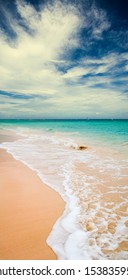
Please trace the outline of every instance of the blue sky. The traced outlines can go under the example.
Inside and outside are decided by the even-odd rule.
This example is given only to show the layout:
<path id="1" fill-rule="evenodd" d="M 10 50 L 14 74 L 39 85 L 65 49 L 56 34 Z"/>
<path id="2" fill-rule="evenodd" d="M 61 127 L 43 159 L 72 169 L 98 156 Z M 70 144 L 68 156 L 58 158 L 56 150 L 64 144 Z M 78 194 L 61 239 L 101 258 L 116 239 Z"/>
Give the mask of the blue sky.
<path id="1" fill-rule="evenodd" d="M 128 8 L 125 0 L 100 0 L 48 1 L 34 0 L 28 1 L 20 0 L 14 1 L 8 0 L 0 1 L 0 43 L 1 47 L 0 56 L 0 118 L 101 118 L 127 118 L 128 116 L 128 56 L 128 19 L 127 12 Z"/>

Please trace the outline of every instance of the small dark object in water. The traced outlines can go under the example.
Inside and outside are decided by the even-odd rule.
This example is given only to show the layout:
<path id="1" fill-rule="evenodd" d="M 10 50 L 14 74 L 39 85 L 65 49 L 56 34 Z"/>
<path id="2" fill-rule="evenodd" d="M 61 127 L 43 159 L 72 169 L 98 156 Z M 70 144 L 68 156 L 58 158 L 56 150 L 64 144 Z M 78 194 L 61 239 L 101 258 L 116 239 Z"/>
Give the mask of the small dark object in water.
<path id="1" fill-rule="evenodd" d="M 88 148 L 87 146 L 79 146 L 78 145 L 77 150 L 84 150 Z"/>

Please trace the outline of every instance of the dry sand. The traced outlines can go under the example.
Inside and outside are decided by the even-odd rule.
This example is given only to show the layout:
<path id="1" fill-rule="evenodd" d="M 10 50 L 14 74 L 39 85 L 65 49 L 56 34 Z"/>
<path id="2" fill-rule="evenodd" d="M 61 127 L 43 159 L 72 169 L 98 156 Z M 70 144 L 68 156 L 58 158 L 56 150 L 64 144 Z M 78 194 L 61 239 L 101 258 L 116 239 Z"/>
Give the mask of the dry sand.
<path id="1" fill-rule="evenodd" d="M 46 244 L 46 240 L 55 222 L 61 215 L 64 209 L 64 203 L 59 194 L 54 191 L 41 182 L 37 174 L 23 164 L 16 160 L 4 150 L 0 149 L 0 259 L 7 260 L 26 260 L 48 260 L 56 259 L 56 256 L 50 247 Z"/>

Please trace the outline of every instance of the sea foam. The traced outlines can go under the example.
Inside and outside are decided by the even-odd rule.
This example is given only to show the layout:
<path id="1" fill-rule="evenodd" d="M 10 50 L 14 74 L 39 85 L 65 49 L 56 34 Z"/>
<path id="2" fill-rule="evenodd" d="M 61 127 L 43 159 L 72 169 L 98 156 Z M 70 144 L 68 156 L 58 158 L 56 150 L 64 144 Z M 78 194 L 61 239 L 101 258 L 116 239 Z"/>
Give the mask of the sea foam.
<path id="1" fill-rule="evenodd" d="M 17 132 L 22 138 L 13 142 L 2 143 L 0 147 L 4 148 L 16 158 L 21 161 L 38 174 L 42 181 L 59 193 L 66 203 L 65 209 L 63 214 L 56 222 L 47 240 L 47 242 L 54 251 L 59 259 L 71 260 L 72 259 L 119 259 L 123 256 L 124 260 L 128 258 L 128 252 L 120 248 L 123 241 L 126 242 L 128 233 L 126 209 L 128 206 L 126 199 L 126 194 L 128 190 L 126 183 L 126 160 L 120 160 L 112 154 L 98 152 L 94 147 L 87 145 L 83 140 L 72 134 L 67 133 L 56 133 L 52 131 L 44 131 L 36 129 L 22 128 L 17 128 Z M 81 146 L 90 148 L 79 149 Z"/>

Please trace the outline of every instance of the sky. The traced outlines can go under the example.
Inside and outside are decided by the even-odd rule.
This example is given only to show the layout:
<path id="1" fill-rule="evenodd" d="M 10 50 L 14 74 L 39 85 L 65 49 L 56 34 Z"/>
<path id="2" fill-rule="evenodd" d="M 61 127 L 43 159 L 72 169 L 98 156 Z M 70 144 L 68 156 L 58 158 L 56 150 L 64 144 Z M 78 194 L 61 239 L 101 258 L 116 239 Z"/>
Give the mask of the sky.
<path id="1" fill-rule="evenodd" d="M 114 118 L 123 119 L 128 118 L 128 13 L 128 2 L 124 0 L 65 0 L 61 1 L 45 0 L 0 0 L 0 118 L 43 118 L 47 119 L 52 118 L 62 119 L 71 118 L 69 119 L 84 118 L 103 119 Z"/>

